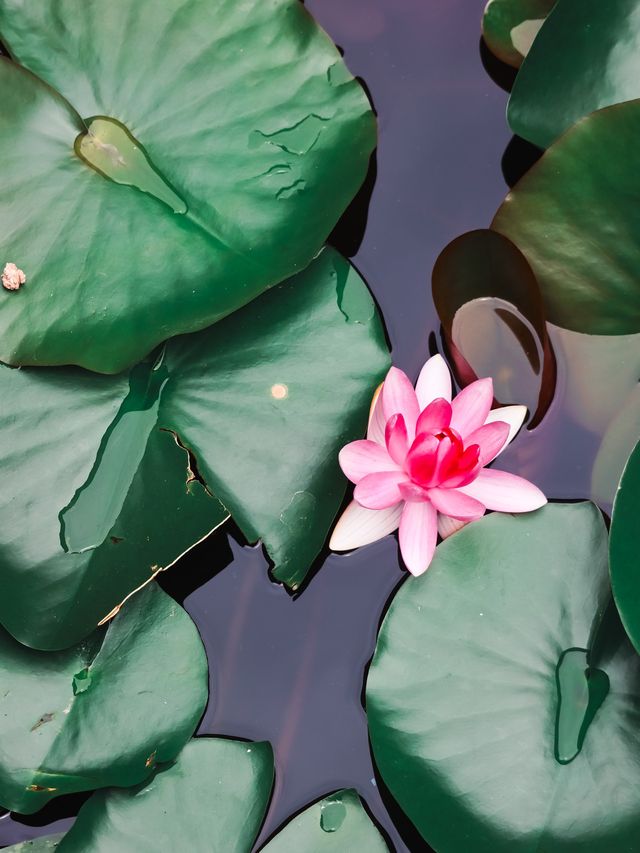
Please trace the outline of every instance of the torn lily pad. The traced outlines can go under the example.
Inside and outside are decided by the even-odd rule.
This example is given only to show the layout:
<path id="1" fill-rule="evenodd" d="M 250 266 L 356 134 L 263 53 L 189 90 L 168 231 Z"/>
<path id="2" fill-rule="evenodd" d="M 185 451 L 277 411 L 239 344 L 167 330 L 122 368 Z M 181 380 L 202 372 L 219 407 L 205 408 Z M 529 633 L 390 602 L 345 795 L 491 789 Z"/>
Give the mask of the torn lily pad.
<path id="1" fill-rule="evenodd" d="M 436 850 L 467 851 L 471 837 L 476 853 L 514 853 L 547 850 L 559 853 L 587 849 L 592 853 L 634 849 L 640 828 L 636 793 L 640 784 L 640 751 L 636 725 L 640 710 L 640 660 L 625 636 L 610 598 L 606 528 L 601 514 L 593 504 L 551 504 L 535 513 L 513 517 L 495 514 L 461 530 L 440 546 L 429 572 L 402 585 L 384 619 L 367 683 L 367 713 L 375 761 L 391 793 L 425 839 Z"/>
<path id="2" fill-rule="evenodd" d="M 174 561 L 231 514 L 250 541 L 262 540 L 274 564 L 274 577 L 292 587 L 299 586 L 322 547 L 344 495 L 346 484 L 337 462 L 339 447 L 364 433 L 371 394 L 388 369 L 389 358 L 381 322 L 364 283 L 347 261 L 328 248 L 298 277 L 276 287 L 233 316 L 203 332 L 174 339 L 153 358 L 116 377 L 97 376 L 74 368 L 27 369 L 0 368 L 0 429 L 5 439 L 0 450 L 0 473 L 5 484 L 0 499 L 0 622 L 23 643 L 45 649 L 66 647 L 87 635 L 127 594 Z M 347 317 L 344 303 L 359 309 Z M 194 479 L 194 466 L 204 480 Z"/>
<path id="3" fill-rule="evenodd" d="M 79 645 L 62 652 L 44 653 L 24 648 L 0 628 L 0 740 L 0 806 L 26 814 L 36 812 L 53 797 L 100 787 L 135 785 L 148 777 L 158 763 L 172 760 L 193 733 L 206 704 L 208 693 L 207 659 L 197 629 L 184 610 L 153 584 L 132 600 L 106 630 L 100 630 Z M 83 689 L 76 688 L 80 679 Z"/>
<path id="4" fill-rule="evenodd" d="M 364 178 L 376 136 L 374 117 L 363 89 L 348 71 L 335 47 L 298 1 L 187 0 L 177 5 L 169 0 L 113 0 L 107 5 L 86 5 L 80 15 L 75 0 L 44 4 L 37 0 L 7 0 L 0 5 L 0 37 L 16 62 L 0 59 L 0 91 L 7 120 L 0 130 L 4 214 L 0 214 L 0 249 L 29 272 L 29 288 L 19 300 L 0 292 L 0 359 L 10 364 L 35 365 L 76 364 L 110 374 L 130 366 L 171 335 L 203 329 L 253 299 L 267 288 L 304 268 L 315 256 Z"/>

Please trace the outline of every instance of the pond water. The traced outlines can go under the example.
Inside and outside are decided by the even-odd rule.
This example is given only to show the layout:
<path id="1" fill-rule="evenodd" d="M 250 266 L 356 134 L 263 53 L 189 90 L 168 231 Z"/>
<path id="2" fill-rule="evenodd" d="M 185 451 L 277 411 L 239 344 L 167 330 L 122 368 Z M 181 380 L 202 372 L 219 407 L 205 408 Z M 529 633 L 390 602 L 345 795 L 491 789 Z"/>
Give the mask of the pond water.
<path id="1" fill-rule="evenodd" d="M 526 145 L 512 142 L 505 120 L 506 93 L 488 75 L 479 39 L 482 0 L 308 0 L 307 6 L 343 50 L 350 69 L 366 83 L 379 117 L 380 139 L 376 163 L 367 186 L 334 234 L 334 241 L 364 275 L 383 312 L 396 364 L 414 378 L 431 349 L 441 345 L 439 323 L 431 297 L 430 272 L 439 253 L 449 241 L 468 230 L 487 227 L 511 183 L 531 162 L 533 152 Z M 211 698 L 199 732 L 272 741 L 276 757 L 276 787 L 261 842 L 287 818 L 313 800 L 344 786 L 356 788 L 398 852 L 429 850 L 403 820 L 382 787 L 372 765 L 362 700 L 364 673 L 373 652 L 377 628 L 391 593 L 404 578 L 393 536 L 346 557 L 324 554 L 308 587 L 296 600 L 269 580 L 262 550 L 246 546 L 234 529 L 198 547 L 162 581 L 165 588 L 183 602 L 202 634 L 211 667 Z M 625 419 L 609 438 L 609 456 L 600 462 L 601 481 L 592 483 L 592 466 L 615 411 L 626 405 L 634 418 L 639 365 L 629 364 L 622 341 L 588 339 L 552 330 L 559 382 L 555 400 L 541 426 L 520 436 L 501 459 L 501 466 L 525 475 L 555 498 L 585 498 L 595 493 L 607 508 L 618 446 L 625 441 Z M 0 821 L 0 846 L 67 828 L 85 796 L 62 798 L 32 817 L 4 816 Z M 616 378 L 604 404 L 593 396 L 603 361 L 616 367 Z M 490 350 L 495 373 L 511 367 L 503 362 L 508 346 Z"/>

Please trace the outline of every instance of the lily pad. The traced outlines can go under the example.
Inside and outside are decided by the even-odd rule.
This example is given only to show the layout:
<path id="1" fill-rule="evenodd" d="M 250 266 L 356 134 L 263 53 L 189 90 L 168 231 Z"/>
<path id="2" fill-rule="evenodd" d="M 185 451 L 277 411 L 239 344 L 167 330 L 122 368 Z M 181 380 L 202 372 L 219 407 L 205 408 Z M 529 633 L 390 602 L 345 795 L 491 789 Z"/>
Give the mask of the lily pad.
<path id="1" fill-rule="evenodd" d="M 513 132 L 540 147 L 546 148 L 577 121 L 599 109 L 640 97 L 640 0 L 578 0 L 558 0 L 523 63 L 514 85 L 508 108 L 508 119 Z M 608 166 L 614 163 L 608 152 L 602 159 Z"/>
<path id="2" fill-rule="evenodd" d="M 514 188 L 498 211 L 491 227 L 515 243 L 529 261 L 543 294 L 547 319 L 556 325 L 579 332 L 602 335 L 632 334 L 640 331 L 640 289 L 637 284 L 640 253 L 635 235 L 640 233 L 640 180 L 635 169 L 629 167 L 629 153 L 640 133 L 640 101 L 630 101 L 594 113 L 576 125 L 548 150 Z"/>
<path id="3" fill-rule="evenodd" d="M 484 229 L 470 232 L 454 240 L 442 251 L 435 264 L 432 277 L 434 301 L 461 384 L 466 385 L 480 377 L 493 376 L 495 398 L 502 404 L 515 403 L 527 405 L 530 414 L 529 428 L 533 428 L 543 417 L 553 397 L 556 374 L 554 355 L 548 337 L 541 293 L 535 277 L 525 258 L 513 243 L 498 233 Z"/>
<path id="4" fill-rule="evenodd" d="M 203 332 L 172 340 L 156 357 L 117 377 L 96 376 L 75 368 L 23 369 L 0 367 L 1 431 L 0 471 L 4 485 L 0 502 L 0 622 L 23 643 L 43 649 L 66 647 L 86 636 L 124 597 L 160 567 L 166 567 L 226 518 L 229 510 L 250 541 L 262 539 L 274 563 L 274 576 L 293 587 L 301 583 L 323 544 L 347 486 L 336 461 L 340 447 L 364 433 L 371 396 L 389 366 L 384 333 L 371 296 L 355 270 L 333 250 L 327 249 L 299 276 L 271 290 L 237 314 Z"/>
<path id="5" fill-rule="evenodd" d="M 352 790 L 341 790 L 310 806 L 284 826 L 270 843 L 262 849 L 263 853 L 343 853 L 361 851 L 369 853 L 388 853 L 388 846 L 366 812 L 356 791 Z"/>
<path id="6" fill-rule="evenodd" d="M 547 16 L 557 0 L 489 0 L 483 14 L 482 31 L 484 40 L 491 52 L 502 61 L 516 68 L 520 67 Z"/>
<path id="7" fill-rule="evenodd" d="M 15 263 L 27 276 L 19 291 L 0 293 L 0 359 L 11 364 L 75 364 L 111 374 L 130 366 L 171 335 L 204 328 L 243 305 L 269 287 L 304 268 L 318 251 L 365 177 L 376 134 L 375 121 L 365 93 L 346 68 L 337 50 L 298 0 L 215 0 L 187 0 L 178 4 L 164 0 L 113 0 L 106 5 L 85 5 L 80 15 L 75 0 L 44 4 L 37 0 L 6 0 L 0 6 L 0 37 L 18 63 L 0 60 L 0 89 L 5 119 L 0 130 L 0 157 L 4 168 L 0 264 Z"/>
<path id="8" fill-rule="evenodd" d="M 637 553 L 638 525 L 640 514 L 640 444 L 637 444 L 626 464 L 615 500 L 612 515 L 610 546 L 610 566 L 613 594 L 625 628 L 636 649 L 640 650 L 640 570 Z"/>
<path id="9" fill-rule="evenodd" d="M 4 848 L 15 853 L 48 853 L 51 851 L 57 850 L 61 840 L 65 834 L 55 834 L 57 835 L 44 836 L 29 840 Z"/>
<path id="10" fill-rule="evenodd" d="M 26 649 L 4 632 L 0 632 L 0 742 L 0 805 L 27 814 L 37 811 L 53 797 L 100 787 L 136 785 L 149 776 L 157 763 L 172 761 L 193 733 L 206 705 L 208 693 L 207 659 L 198 632 L 188 615 L 154 584 L 126 605 L 106 630 L 100 630 L 83 643 L 67 651 L 47 654 Z"/>
<path id="11" fill-rule="evenodd" d="M 251 850 L 263 820 L 271 793 L 274 772 L 272 751 L 269 743 L 248 743 L 217 738 L 198 738 L 187 744 L 173 765 L 159 769 L 151 781 L 136 789 L 99 791 L 82 808 L 75 823 L 59 845 L 59 853 L 77 851 L 97 853 L 155 853 L 168 850 L 219 851 L 226 853 L 246 853 Z"/>
<path id="12" fill-rule="evenodd" d="M 473 849 L 475 853 L 532 853 L 537 850 L 607 852 L 635 848 L 640 827 L 636 793 L 640 784 L 640 750 L 636 726 L 640 711 L 640 660 L 624 634 L 610 602 L 606 529 L 600 512 L 591 504 L 551 504 L 535 513 L 514 517 L 494 514 L 463 529 L 441 545 L 427 574 L 403 583 L 383 623 L 367 684 L 367 712 L 375 760 L 390 791 L 429 844 L 443 853 Z"/>

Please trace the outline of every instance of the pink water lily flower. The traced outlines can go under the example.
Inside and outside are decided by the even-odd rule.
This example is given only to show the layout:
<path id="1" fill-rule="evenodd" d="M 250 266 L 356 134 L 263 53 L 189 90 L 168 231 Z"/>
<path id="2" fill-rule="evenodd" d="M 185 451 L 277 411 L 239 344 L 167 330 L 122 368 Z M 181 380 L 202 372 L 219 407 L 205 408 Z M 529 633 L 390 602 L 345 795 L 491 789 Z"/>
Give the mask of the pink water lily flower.
<path id="1" fill-rule="evenodd" d="M 523 406 L 508 406 L 492 410 L 493 384 L 490 378 L 477 380 L 465 388 L 452 400 L 451 376 L 443 358 L 437 354 L 424 364 L 415 389 L 404 372 L 393 366 L 373 400 L 366 440 L 355 441 L 342 448 L 339 459 L 343 472 L 356 486 L 353 500 L 340 519 L 331 537 L 330 546 L 335 551 L 350 550 L 378 540 L 399 528 L 400 549 L 406 566 L 412 574 L 419 575 L 426 571 L 433 557 L 438 534 L 444 539 L 466 524 L 482 517 L 488 509 L 512 513 L 529 512 L 546 504 L 545 494 L 527 480 L 506 472 L 486 468 L 516 435 L 523 424 L 527 409 Z"/>

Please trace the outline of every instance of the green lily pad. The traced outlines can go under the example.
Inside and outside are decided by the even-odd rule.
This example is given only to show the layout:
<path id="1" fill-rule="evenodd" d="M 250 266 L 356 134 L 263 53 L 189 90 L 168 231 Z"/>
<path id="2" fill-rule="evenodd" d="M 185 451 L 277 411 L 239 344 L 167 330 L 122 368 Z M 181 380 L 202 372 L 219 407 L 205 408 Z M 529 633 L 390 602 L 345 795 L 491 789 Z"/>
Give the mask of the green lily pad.
<path id="1" fill-rule="evenodd" d="M 41 653 L 23 647 L 6 633 L 0 631 L 0 741 L 0 805 L 26 814 L 37 811 L 54 796 L 106 786 L 135 786 L 150 775 L 156 764 L 172 760 L 192 735 L 206 705 L 208 693 L 207 659 L 198 632 L 188 615 L 155 585 L 149 586 L 127 605 L 106 630 L 101 630 L 76 647 L 63 652 Z"/>
<path id="2" fill-rule="evenodd" d="M 640 827 L 636 793 L 640 784 L 640 750 L 636 726 L 640 711 L 640 660 L 626 638 L 610 602 L 606 530 L 602 516 L 593 504 L 552 504 L 535 513 L 512 517 L 496 513 L 468 526 L 438 547 L 432 566 L 422 578 L 408 579 L 397 593 L 382 626 L 367 685 L 367 711 L 374 756 L 386 785 L 429 844 L 443 853 L 473 849 L 475 853 L 533 853 L 537 851 L 607 853 L 635 848 Z"/>
<path id="3" fill-rule="evenodd" d="M 388 848 L 383 838 L 367 814 L 357 793 L 353 790 L 341 790 L 310 806 L 284 826 L 274 838 L 262 849 L 263 853 L 343 853 L 361 851 L 369 853 L 388 853 Z"/>
<path id="4" fill-rule="evenodd" d="M 0 368 L 0 393 L 2 397 L 0 471 L 4 486 L 0 503 L 0 622 L 22 642 L 41 649 L 64 648 L 86 636 L 124 597 L 160 567 L 167 567 L 231 513 L 250 541 L 262 539 L 274 563 L 274 576 L 291 586 L 299 586 L 323 544 L 347 487 L 337 461 L 339 448 L 364 433 L 371 396 L 390 364 L 384 333 L 371 296 L 355 270 L 333 250 L 327 249 L 299 276 L 269 291 L 245 309 L 204 332 L 171 340 L 155 359 L 140 364 L 127 375 L 112 377 L 92 375 L 76 368 L 22 369 Z M 196 467 L 207 486 L 193 477 Z"/>
<path id="5" fill-rule="evenodd" d="M 599 109 L 640 97 L 640 0 L 578 0 L 558 0 L 533 45 L 517 76 L 508 106 L 508 119 L 513 132 L 545 149 L 577 121 Z M 614 163 L 608 151 L 602 159 L 608 166 Z"/>
<path id="6" fill-rule="evenodd" d="M 272 751 L 269 743 L 251 743 L 215 738 L 198 738 L 189 742 L 173 765 L 159 769 L 151 781 L 136 789 L 99 791 L 81 808 L 77 820 L 58 847 L 59 853 L 77 851 L 99 853 L 151 853 L 168 850 L 219 851 L 226 853 L 246 853 L 251 850 L 263 820 L 271 793 L 274 772 Z"/>
<path id="7" fill-rule="evenodd" d="M 637 444 L 628 460 L 621 478 L 613 508 L 610 544 L 610 569 L 613 594 L 625 628 L 634 646 L 640 651 L 640 569 L 637 552 L 638 525 L 640 517 L 640 444 Z"/>
<path id="8" fill-rule="evenodd" d="M 304 268 L 314 257 L 365 177 L 376 134 L 374 117 L 362 88 L 347 70 L 337 50 L 297 0 L 246 0 L 187 0 L 177 5 L 169 0 L 117 0 L 79 10 L 75 0 L 43 4 L 39 0 L 7 0 L 0 5 L 0 36 L 18 63 L 0 60 L 0 89 L 5 117 L 0 130 L 0 158 L 4 169 L 0 267 L 13 262 L 26 273 L 27 282 L 19 291 L 0 293 L 0 359 L 11 364 L 75 364 L 111 374 L 130 366 L 171 335 L 202 329 L 250 301 L 267 288 Z"/>
<path id="9" fill-rule="evenodd" d="M 556 376 L 555 361 L 548 337 L 541 294 L 537 281 L 525 258 L 515 245 L 498 233 L 483 229 L 466 233 L 453 241 L 442 251 L 435 264 L 432 277 L 434 301 L 461 384 L 466 385 L 480 377 L 493 376 L 495 398 L 502 404 L 515 403 L 527 405 L 530 415 L 529 428 L 534 427 L 543 417 L 553 397 Z"/>
<path id="10" fill-rule="evenodd" d="M 557 0 L 489 0 L 484 12 L 482 24 L 483 38 L 490 51 L 502 61 L 516 68 L 520 67 L 545 19 Z"/>
<path id="11" fill-rule="evenodd" d="M 61 840 L 65 834 L 58 834 L 54 835 L 40 837 L 3 848 L 14 853 L 49 853 L 49 851 L 57 850 Z"/>
<path id="12" fill-rule="evenodd" d="M 515 243 L 529 261 L 542 291 L 547 319 L 558 326 L 589 334 L 608 335 L 631 334 L 640 331 L 640 291 L 637 272 L 640 265 L 640 252 L 634 235 L 640 232 L 640 179 L 629 165 L 629 153 L 640 133 L 640 101 L 631 101 L 596 112 L 576 125 L 551 147 L 514 188 L 498 211 L 491 227 Z"/>

